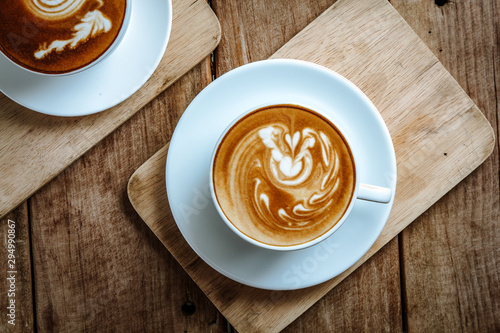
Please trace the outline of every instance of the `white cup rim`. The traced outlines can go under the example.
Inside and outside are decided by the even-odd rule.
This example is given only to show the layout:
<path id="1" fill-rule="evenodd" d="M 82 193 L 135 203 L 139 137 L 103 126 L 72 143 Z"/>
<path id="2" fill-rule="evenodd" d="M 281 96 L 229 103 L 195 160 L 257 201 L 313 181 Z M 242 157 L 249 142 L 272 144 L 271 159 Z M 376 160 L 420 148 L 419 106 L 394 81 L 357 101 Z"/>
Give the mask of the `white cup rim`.
<path id="1" fill-rule="evenodd" d="M 261 248 L 278 251 L 293 251 L 307 248 L 317 244 L 329 237 L 339 229 L 348 217 L 357 199 L 360 183 L 359 170 L 355 153 L 354 148 L 344 130 L 328 115 L 323 112 L 319 111 L 315 108 L 303 103 L 299 103 L 282 101 L 275 101 L 257 105 L 238 115 L 222 132 L 218 139 L 211 156 L 210 163 L 209 183 L 212 200 L 218 213 L 224 222 L 233 232 L 246 241 Z M 285 245 L 274 245 L 261 242 L 250 237 L 237 228 L 227 217 L 218 202 L 215 190 L 213 175 L 213 168 L 218 149 L 222 141 L 231 128 L 240 120 L 249 114 L 263 108 L 274 105 L 291 105 L 307 109 L 323 117 L 334 125 L 334 126 L 340 133 L 346 142 L 351 154 L 354 163 L 355 177 L 355 187 L 349 204 L 342 217 L 335 225 L 319 236 L 306 242 L 289 246 Z"/>
<path id="2" fill-rule="evenodd" d="M 113 53 L 116 49 L 123 39 L 128 29 L 129 24 L 131 16 L 132 0 L 126 0 L 126 7 L 124 16 L 120 30 L 117 36 L 114 40 L 112 44 L 97 58 L 88 64 L 84 66 L 70 71 L 58 73 L 49 73 L 38 71 L 34 69 L 26 67 L 14 60 L 8 55 L 0 49 L 0 53 L 12 64 L 16 67 L 24 71 L 37 75 L 49 77 L 60 77 L 72 75 L 85 71 L 99 63 L 105 59 Z"/>

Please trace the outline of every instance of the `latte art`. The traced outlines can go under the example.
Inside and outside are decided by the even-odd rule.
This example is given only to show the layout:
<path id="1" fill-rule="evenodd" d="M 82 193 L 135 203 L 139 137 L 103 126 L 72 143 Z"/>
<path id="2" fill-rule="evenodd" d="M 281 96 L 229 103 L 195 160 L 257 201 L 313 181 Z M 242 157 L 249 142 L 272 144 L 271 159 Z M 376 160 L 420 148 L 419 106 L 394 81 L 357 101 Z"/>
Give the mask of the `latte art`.
<path id="1" fill-rule="evenodd" d="M 301 229 L 313 227 L 328 215 L 323 213 L 330 205 L 339 183 L 339 163 L 337 155 L 328 137 L 322 132 L 317 132 L 311 128 L 305 128 L 300 132 L 290 133 L 290 129 L 284 124 L 273 124 L 254 130 L 259 134 L 251 133 L 235 149 L 234 159 L 246 156 L 254 156 L 255 160 L 251 161 L 250 166 L 251 170 L 237 170 L 236 175 L 244 173 L 254 175 L 252 180 L 254 184 L 252 202 L 254 209 L 265 223 L 273 224 L 270 228 L 293 229 Z M 247 151 L 260 144 L 266 147 L 261 156 L 252 155 Z M 274 206 L 270 205 L 272 195 L 280 191 L 280 196 L 285 199 Z M 238 164 L 240 168 L 248 167 L 243 163 L 233 160 L 231 164 Z M 237 182 L 236 178 L 230 182 Z"/>
<path id="2" fill-rule="evenodd" d="M 57 20 L 64 19 L 68 17 L 76 14 L 86 0 L 24 0 L 25 6 L 29 9 L 31 13 L 42 19 L 47 20 Z"/>
<path id="3" fill-rule="evenodd" d="M 67 47 L 73 49 L 90 38 L 109 31 L 111 28 L 111 24 L 110 20 L 103 16 L 103 14 L 97 10 L 89 12 L 82 18 L 81 22 L 74 27 L 75 32 L 73 34 L 72 38 L 67 40 L 54 40 L 48 47 L 46 43 L 41 44 L 39 50 L 34 53 L 35 58 L 40 59 L 44 58 L 48 54 L 53 51 L 61 52 Z"/>
<path id="4" fill-rule="evenodd" d="M 9 0 L 2 4 L 0 11 L 0 50 L 12 60 L 22 66 L 37 72 L 48 73 L 65 73 L 84 67 L 96 60 L 108 50 L 117 38 L 124 23 L 127 4 L 127 0 Z"/>
<path id="5" fill-rule="evenodd" d="M 228 219 L 241 231 L 248 236 L 267 244 L 278 245 L 286 245 L 299 244 L 314 239 L 332 228 L 343 215 L 351 199 L 355 184 L 354 166 L 351 153 L 343 138 L 329 122 L 309 110 L 297 106 L 279 105 L 255 111 L 236 123 L 220 144 L 214 163 L 214 186 L 218 202 Z"/>
<path id="6" fill-rule="evenodd" d="M 71 38 L 66 40 L 57 40 L 53 41 L 47 46 L 47 41 L 41 44 L 39 50 L 34 53 L 34 57 L 38 59 L 42 59 L 48 54 L 54 51 L 61 52 L 67 47 L 74 49 L 81 43 L 85 42 L 89 39 L 98 35 L 109 31 L 112 25 L 111 21 L 107 18 L 97 9 L 87 12 L 81 20 L 73 28 L 73 33 Z M 45 20 L 58 20 L 67 18 L 76 15 L 86 0 L 24 0 L 30 10 L 32 10 L 33 14 Z M 102 7 L 104 0 L 90 0 L 94 1 L 98 8 Z"/>

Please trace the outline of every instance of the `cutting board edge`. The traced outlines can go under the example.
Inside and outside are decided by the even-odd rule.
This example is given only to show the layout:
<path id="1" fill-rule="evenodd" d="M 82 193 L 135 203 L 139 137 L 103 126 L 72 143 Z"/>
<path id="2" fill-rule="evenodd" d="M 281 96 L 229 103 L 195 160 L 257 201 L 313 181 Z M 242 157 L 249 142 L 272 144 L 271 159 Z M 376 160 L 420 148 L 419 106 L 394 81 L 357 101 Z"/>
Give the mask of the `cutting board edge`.
<path id="1" fill-rule="evenodd" d="M 129 179 L 127 183 L 127 195 L 131 204 L 134 209 L 145 223 L 150 227 L 148 222 L 144 218 L 141 214 L 138 208 L 138 204 L 136 200 L 134 193 L 135 184 L 141 184 L 141 180 L 140 175 L 142 170 L 146 168 L 157 156 L 162 154 L 163 150 L 168 148 L 170 141 L 169 141 L 143 163 L 136 169 Z M 161 240 L 155 232 L 156 236 Z"/>
<path id="2" fill-rule="evenodd" d="M 470 108 L 475 115 L 481 114 L 483 119 L 478 122 L 482 123 L 479 126 L 481 134 L 481 141 L 485 142 L 485 144 L 478 147 L 485 149 L 475 149 L 476 154 L 477 152 L 479 158 L 468 166 L 463 173 L 460 174 L 460 177 L 449 183 L 449 189 L 448 189 L 434 199 L 429 201 L 428 206 L 424 207 L 420 213 L 414 218 L 409 218 L 407 223 L 401 223 L 405 226 L 400 230 L 403 230 L 430 207 L 435 204 L 438 200 L 462 181 L 481 165 L 485 162 L 494 150 L 495 146 L 495 133 L 491 124 L 481 111 L 464 90 L 464 94 L 470 99 L 472 104 Z M 373 254 L 364 260 L 359 259 L 363 261 L 355 264 L 356 269 L 368 260 Z M 388 240 L 389 241 L 383 243 L 374 253 L 376 253 L 392 239 L 397 236 L 397 234 Z M 188 272 L 191 277 L 197 284 L 200 277 L 196 278 L 194 277 Z M 217 308 L 223 313 L 218 306 L 218 303 L 213 301 L 211 297 L 209 297 Z M 282 327 L 283 328 L 287 326 L 297 318 L 295 318 Z M 276 54 L 280 54 L 280 49 L 270 58 L 274 58 Z M 439 63 L 439 59 L 429 50 Z M 235 327 L 240 327 L 237 322 L 234 322 Z M 449 74 L 455 83 L 457 81 Z M 457 83 L 457 84 L 463 91 L 463 88 Z M 184 263 L 180 263 L 182 267 L 184 267 Z M 349 272 L 342 280 L 350 274 Z M 320 297 L 314 303 L 321 299 Z M 486 126 L 487 123 L 490 127 Z M 201 290 L 205 293 L 204 289 Z M 305 312 L 308 307 L 304 310 Z M 330 290 L 334 287 L 328 289 Z"/>
<path id="3" fill-rule="evenodd" d="M 470 103 L 473 105 L 471 108 L 473 112 L 477 112 L 481 115 L 486 127 L 490 126 L 489 127 L 491 143 L 491 149 L 488 149 L 486 154 L 477 166 L 473 167 L 469 173 L 459 181 L 458 180 L 457 184 L 464 179 L 474 170 L 478 167 L 493 153 L 496 143 L 494 130 L 491 124 L 484 114 L 471 97 L 446 68 L 441 62 L 438 57 L 415 31 L 411 26 L 389 1 L 387 4 L 390 7 L 393 14 L 398 16 L 405 26 L 416 34 L 420 43 L 425 46 L 426 49 L 429 50 L 429 55 L 432 56 L 437 63 L 444 71 L 453 82 L 455 82 L 456 86 L 459 87 L 465 97 L 469 99 Z"/>
<path id="4" fill-rule="evenodd" d="M 208 4 L 203 2 L 203 5 L 206 6 L 210 13 L 212 20 L 209 24 L 215 24 L 216 34 L 215 39 L 211 39 L 215 42 L 210 47 L 208 52 L 203 56 L 192 66 L 185 72 L 176 76 L 170 81 L 155 92 L 153 97 L 148 101 L 141 103 L 136 112 L 130 113 L 120 122 L 113 126 L 109 133 L 106 134 L 91 146 L 84 150 L 80 153 L 75 155 L 64 168 L 55 173 L 50 175 L 35 186 L 33 190 L 28 190 L 25 195 L 21 195 L 19 199 L 6 202 L 7 209 L 5 210 L 0 207 L 0 219 L 4 217 L 32 196 L 47 184 L 59 175 L 76 161 L 97 145 L 121 126 L 123 125 L 155 98 L 188 72 L 194 68 L 216 49 L 220 42 L 222 37 L 221 25 L 217 17 L 212 9 Z M 136 93 L 128 98 L 133 98 Z M 101 111 L 106 112 L 107 110 Z"/>

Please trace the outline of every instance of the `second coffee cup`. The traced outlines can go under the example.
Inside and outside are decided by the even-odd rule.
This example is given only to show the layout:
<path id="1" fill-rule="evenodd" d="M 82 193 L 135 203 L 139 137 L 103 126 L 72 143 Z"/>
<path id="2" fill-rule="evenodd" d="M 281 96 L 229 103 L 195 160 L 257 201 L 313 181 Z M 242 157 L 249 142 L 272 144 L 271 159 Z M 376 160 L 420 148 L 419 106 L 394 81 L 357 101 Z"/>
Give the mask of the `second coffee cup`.
<path id="1" fill-rule="evenodd" d="M 131 16 L 131 0 L 14 0 L 3 3 L 0 12 L 0 52 L 16 66 L 26 71 L 42 75 L 59 76 L 78 73 L 93 66 L 107 57 L 114 51 L 125 35 Z"/>

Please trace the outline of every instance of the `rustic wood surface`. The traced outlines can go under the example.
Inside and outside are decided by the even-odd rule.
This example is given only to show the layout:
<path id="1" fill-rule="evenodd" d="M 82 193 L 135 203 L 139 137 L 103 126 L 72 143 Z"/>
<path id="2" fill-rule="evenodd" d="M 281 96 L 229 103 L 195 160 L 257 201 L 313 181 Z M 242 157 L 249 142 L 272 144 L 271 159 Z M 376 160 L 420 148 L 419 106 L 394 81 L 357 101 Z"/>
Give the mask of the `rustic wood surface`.
<path id="1" fill-rule="evenodd" d="M 271 56 L 315 61 L 344 75 L 360 87 L 372 100 L 379 109 L 389 128 L 395 145 L 398 164 L 398 185 L 394 207 L 386 227 L 370 251 L 355 265 L 345 273 L 327 283 L 307 290 L 279 293 L 243 287 L 216 273 L 194 254 L 177 229 L 167 206 L 164 175 L 167 147 L 163 148 L 149 160 L 132 176 L 129 186 L 131 202 L 143 219 L 227 319 L 238 329 L 245 332 L 274 332 L 282 329 L 394 237 L 433 203 L 482 162 L 491 152 L 495 144 L 491 127 L 471 100 L 442 66 L 433 54 L 400 17 L 391 5 L 384 1 L 339 1 Z M 391 303 L 397 306 L 400 287 L 394 283 L 387 294 L 379 294 L 378 298 L 392 299 Z M 397 330 L 400 326 L 388 326 L 392 330 Z M 218 50 L 225 50 L 223 41 Z"/>
<path id="2" fill-rule="evenodd" d="M 203 59 L 217 46 L 220 36 L 219 24 L 213 12 L 203 0 L 192 1 L 188 0 L 173 0 L 172 4 L 173 16 L 172 29 L 166 52 L 154 74 L 138 91 L 125 101 L 104 112 L 84 117 L 53 117 L 33 112 L 19 105 L 0 93 L 0 175 L 0 218 L 18 205 L 124 122 L 156 96 Z"/>
<path id="3" fill-rule="evenodd" d="M 439 7 L 431 1 L 419 1 L 411 4 L 403 0 L 391 1 L 395 7 L 424 41 L 479 107 L 495 129 L 498 144 L 489 159 L 400 235 L 400 255 L 402 264 L 404 327 L 406 331 L 465 332 L 500 332 L 500 207 L 498 138 L 499 132 L 500 52 L 500 4 L 499 0 L 470 2 L 464 1 L 450 1 Z"/>
<path id="4" fill-rule="evenodd" d="M 0 258 L 2 258 L 2 271 L 1 275 L 2 283 L 0 286 L 0 305 L 4 312 L 9 306 L 11 306 L 9 302 L 14 301 L 15 312 L 13 317 L 8 315 L 12 311 L 5 312 L 0 317 L 0 331 L 5 327 L 10 327 L 9 332 L 17 332 L 21 333 L 34 331 L 34 302 L 32 284 L 32 273 L 30 239 L 29 235 L 30 231 L 28 211 L 26 202 L 10 213 L 2 220 L 0 233 L 3 240 L 0 250 Z M 8 245 L 8 239 L 14 239 L 13 247 L 9 248 Z M 15 327 L 7 323 L 14 319 Z M 8 237 L 10 228 L 12 234 L 12 230 L 14 236 Z"/>
<path id="5" fill-rule="evenodd" d="M 213 60 L 207 59 L 168 89 L 51 182 L 19 208 L 1 220 L 0 234 L 6 239 L 6 225 L 8 217 L 30 232 L 17 234 L 20 265 L 30 267 L 29 259 L 21 254 L 31 242 L 32 274 L 26 268 L 18 276 L 18 307 L 16 327 L 6 326 L 4 314 L 0 316 L 0 331 L 44 331 L 233 332 L 232 328 L 136 214 L 127 199 L 125 189 L 127 181 L 134 171 L 167 142 L 181 113 L 196 94 L 217 75 L 246 62 L 267 58 L 335 1 L 312 1 L 258 0 L 250 2 L 213 0 L 212 5 L 223 27 L 223 38 Z M 499 220 L 499 156 L 497 147 L 490 158 L 410 226 L 289 326 L 286 332 L 335 331 L 430 331 L 500 331 L 500 287 L 498 262 L 500 245 Z M 410 2 L 391 0 L 392 4 L 424 41 L 470 96 L 489 120 L 498 136 L 499 54 L 499 1 L 437 1 L 418 0 Z M 7 286 L 2 283 L 0 287 L 2 310 Z"/>

